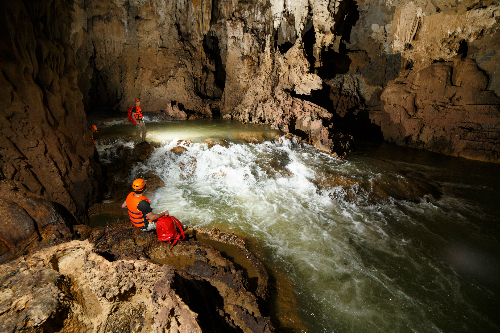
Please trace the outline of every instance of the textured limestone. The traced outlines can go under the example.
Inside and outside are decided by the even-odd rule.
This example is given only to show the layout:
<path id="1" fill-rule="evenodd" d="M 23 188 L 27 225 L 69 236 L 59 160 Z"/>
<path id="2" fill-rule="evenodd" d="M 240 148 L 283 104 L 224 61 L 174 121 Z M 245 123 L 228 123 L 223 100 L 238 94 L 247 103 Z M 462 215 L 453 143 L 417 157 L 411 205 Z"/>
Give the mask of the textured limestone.
<path id="1" fill-rule="evenodd" d="M 26 255 L 43 247 L 54 245 L 72 239 L 73 235 L 70 229 L 69 221 L 66 221 L 53 203 L 38 195 L 36 195 L 27 190 L 22 183 L 18 182 L 4 180 L 0 182 L 0 211 L 3 217 L 0 232 L 0 263 L 6 262 L 22 255 Z"/>
<path id="2" fill-rule="evenodd" d="M 430 65 L 434 59 L 448 61 L 461 52 L 461 43 L 470 43 L 483 36 L 497 32 L 500 28 L 498 23 L 500 19 L 500 5 L 494 4 L 487 7 L 483 5 L 466 9 L 463 4 L 459 5 L 454 9 L 440 11 L 438 6 L 432 8 L 427 2 L 421 1 L 412 2 L 399 6 L 394 17 L 393 52 L 402 54 L 405 59 L 412 64 L 417 71 Z"/>
<path id="3" fill-rule="evenodd" d="M 441 153 L 492 162 L 500 162 L 500 98 L 491 91 L 486 90 L 489 78 L 479 69 L 473 60 L 456 60 L 452 62 L 437 63 L 409 76 L 404 80 L 392 82 L 382 94 L 383 112 L 373 117 L 376 122 L 381 125 L 386 140 L 393 141 L 397 143 L 424 148 Z"/>
<path id="4" fill-rule="evenodd" d="M 1 2 L 0 7 L 0 31 L 4 37 L 0 43 L 0 99 L 2 103 L 2 111 L 0 115 L 0 156 L 0 179 L 19 181 L 30 191 L 62 206 L 78 219 L 83 219 L 89 204 L 96 198 L 100 170 L 93 158 L 94 150 L 91 134 L 86 122 L 81 93 L 76 83 L 78 74 L 75 64 L 75 54 L 70 45 L 66 21 L 70 7 L 65 1 L 55 0 L 29 2 L 26 7 L 22 1 Z"/>
<path id="5" fill-rule="evenodd" d="M 189 307 L 199 315 L 197 321 L 204 331 L 232 331 L 240 329 L 244 332 L 269 332 L 274 330 L 269 318 L 262 315 L 259 303 L 268 300 L 268 275 L 261 263 L 246 249 L 244 240 L 236 235 L 221 232 L 217 229 L 209 230 L 186 226 L 186 238 L 172 246 L 167 242 L 159 242 L 155 232 L 142 232 L 127 220 L 109 224 L 104 227 L 95 228 L 88 232 L 89 238 L 95 245 L 95 250 L 110 260 L 147 259 L 173 268 L 175 272 L 174 280 L 172 287 Z M 220 250 L 231 255 L 231 261 L 221 255 Z"/>
<path id="6" fill-rule="evenodd" d="M 339 132 L 343 122 L 368 121 L 366 113 L 357 114 L 360 108 L 380 109 L 380 95 L 391 80 L 425 68 L 435 61 L 449 61 L 457 55 L 474 59 L 489 76 L 488 88 L 499 94 L 498 50 L 493 47 L 499 36 L 498 5 L 495 1 L 414 0 L 360 1 L 294 1 L 274 0 L 269 2 L 251 1 L 177 1 L 165 3 L 150 0 L 131 3 L 92 1 L 74 11 L 75 15 L 88 15 L 88 20 L 74 19 L 72 36 L 78 56 L 79 84 L 84 94 L 84 102 L 93 108 L 88 96 L 98 95 L 99 104 L 122 110 L 139 94 L 144 107 L 151 110 L 164 110 L 168 119 L 188 119 L 193 117 L 218 115 L 242 121 L 284 124 L 299 122 L 310 112 L 307 108 L 291 114 L 282 106 L 296 99 L 319 105 L 335 116 L 320 117 L 325 134 L 317 136 L 313 141 L 332 140 L 335 136 L 348 134 Z M 323 142 L 324 150 L 337 154 L 334 145 Z M 282 126 L 284 130 L 294 130 L 289 126 Z"/>
<path id="7" fill-rule="evenodd" d="M 168 109 L 172 101 L 181 103 L 185 109 L 195 112 L 203 113 L 206 103 L 202 98 L 220 97 L 222 92 L 214 83 L 213 66 L 206 57 L 203 47 L 203 36 L 210 21 L 211 2 L 141 1 L 108 1 L 94 0 L 83 3 L 75 2 L 74 6 L 72 32 L 71 36 L 77 59 L 79 73 L 78 82 L 84 97 L 84 103 L 93 111 L 105 108 L 124 111 L 127 107 L 132 105 L 135 98 L 141 98 L 141 107 L 147 111 L 156 111 Z M 81 20 L 82 14 L 87 20 Z"/>
<path id="8" fill-rule="evenodd" d="M 0 297 L 0 328 L 2 332 L 60 330 L 66 331 L 107 332 L 127 331 L 142 332 L 202 332 L 196 321 L 196 316 L 170 287 L 173 281 L 173 272 L 168 266 L 161 266 L 142 260 L 120 260 L 111 262 L 94 252 L 92 244 L 87 241 L 73 241 L 39 251 L 31 256 L 13 261 L 1 266 L 0 275 L 1 290 Z"/>

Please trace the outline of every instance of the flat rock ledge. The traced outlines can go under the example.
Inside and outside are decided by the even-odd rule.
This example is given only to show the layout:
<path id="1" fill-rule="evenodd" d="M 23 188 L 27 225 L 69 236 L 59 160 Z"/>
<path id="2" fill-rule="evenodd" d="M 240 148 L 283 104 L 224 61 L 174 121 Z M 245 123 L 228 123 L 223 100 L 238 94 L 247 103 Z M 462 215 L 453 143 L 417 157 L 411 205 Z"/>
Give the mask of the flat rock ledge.
<path id="1" fill-rule="evenodd" d="M 27 256 L 11 261 L 0 266 L 0 332 L 245 332 L 272 332 L 274 329 L 269 318 L 262 315 L 261 311 L 266 311 L 268 275 L 261 263 L 245 248 L 244 241 L 236 235 L 221 232 L 217 229 L 187 228 L 187 238 L 173 246 L 165 242 L 158 242 L 155 232 L 143 233 L 126 221 L 122 221 L 91 229 L 86 226 L 76 226 L 75 231 L 82 238 L 43 249 Z"/>

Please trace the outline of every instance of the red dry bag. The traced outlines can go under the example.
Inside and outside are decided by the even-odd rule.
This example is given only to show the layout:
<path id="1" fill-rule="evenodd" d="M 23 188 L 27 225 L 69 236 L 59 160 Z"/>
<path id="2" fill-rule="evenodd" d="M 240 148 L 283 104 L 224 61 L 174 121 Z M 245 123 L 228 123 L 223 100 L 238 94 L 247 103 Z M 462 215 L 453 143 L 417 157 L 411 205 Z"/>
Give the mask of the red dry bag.
<path id="1" fill-rule="evenodd" d="M 135 125 L 136 125 L 136 122 L 133 116 L 132 115 L 132 109 L 134 108 L 128 108 L 128 118 L 131 123 Z"/>
<path id="2" fill-rule="evenodd" d="M 158 236 L 158 240 L 163 241 L 168 241 L 172 246 L 180 239 L 184 239 L 185 237 L 184 228 L 182 224 L 178 219 L 173 216 L 163 216 L 157 219 L 156 227 L 156 231 Z"/>

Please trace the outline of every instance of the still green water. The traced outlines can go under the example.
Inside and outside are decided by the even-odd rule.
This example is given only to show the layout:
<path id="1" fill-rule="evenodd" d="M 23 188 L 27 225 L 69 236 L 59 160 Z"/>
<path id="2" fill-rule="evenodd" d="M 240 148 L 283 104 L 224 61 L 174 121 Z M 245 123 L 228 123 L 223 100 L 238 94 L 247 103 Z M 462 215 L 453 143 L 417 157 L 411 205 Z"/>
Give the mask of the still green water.
<path id="1" fill-rule="evenodd" d="M 222 120 L 198 120 L 180 122 L 148 123 L 148 141 L 163 142 L 147 161 L 130 170 L 130 180 L 152 171 L 162 177 L 166 187 L 157 191 L 151 202 L 156 211 L 167 209 L 185 224 L 233 231 L 246 237 L 250 246 L 275 278 L 278 297 L 275 310 L 292 331 L 324 332 L 500 332 L 500 249 L 499 245 L 500 227 L 500 167 L 495 164 L 477 162 L 384 144 L 358 146 L 358 151 L 341 161 L 307 146 L 285 139 L 254 144 L 241 143 L 241 133 L 274 133 L 269 127 L 261 125 L 245 125 Z M 112 157 L 113 148 L 133 140 L 133 125 L 118 123 L 100 124 L 96 144 L 103 163 Z M 390 197 L 376 201 L 370 200 L 380 189 L 415 184 L 409 174 L 436 185 L 440 194 L 426 195 L 413 200 Z M 322 187 L 317 184 L 330 177 L 342 177 L 354 185 Z M 178 140 L 189 140 L 193 142 L 182 155 L 170 152 Z M 206 138 L 226 139 L 227 145 L 209 148 L 203 142 Z"/>

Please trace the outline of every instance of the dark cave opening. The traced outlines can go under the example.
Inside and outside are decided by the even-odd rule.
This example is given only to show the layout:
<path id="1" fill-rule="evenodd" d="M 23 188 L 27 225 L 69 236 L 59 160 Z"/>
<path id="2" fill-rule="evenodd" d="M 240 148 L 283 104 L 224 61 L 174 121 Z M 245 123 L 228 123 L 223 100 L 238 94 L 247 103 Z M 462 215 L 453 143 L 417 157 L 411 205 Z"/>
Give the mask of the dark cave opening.
<path id="1" fill-rule="evenodd" d="M 304 46 L 304 51 L 306 55 L 306 59 L 307 59 L 310 65 L 310 71 L 314 73 L 314 69 L 315 59 L 313 50 L 316 40 L 313 21 L 312 18 L 310 18 L 304 28 L 302 32 L 302 38 Z"/>
<path id="2" fill-rule="evenodd" d="M 219 45 L 219 40 L 217 36 L 214 32 L 210 30 L 204 37 L 203 44 L 203 48 L 207 56 L 210 60 L 214 62 L 215 66 L 215 70 L 214 74 L 215 80 L 215 84 L 223 91 L 225 87 L 226 74 L 224 65 L 221 56 L 221 51 Z"/>
<path id="3" fill-rule="evenodd" d="M 329 86 L 323 85 L 322 90 L 313 90 L 310 95 L 300 95 L 290 91 L 291 96 L 294 97 L 311 102 L 328 110 L 333 116 L 328 122 L 333 124 L 332 132 L 335 133 L 349 134 L 353 136 L 354 140 L 374 142 L 383 142 L 383 135 L 381 129 L 378 125 L 373 124 L 369 117 L 369 110 L 363 105 L 361 103 L 355 107 L 349 108 L 343 117 L 336 113 L 335 106 L 333 105 L 330 97 L 331 91 Z M 291 133 L 307 138 L 307 134 L 299 133 L 302 131 L 295 131 L 298 133 Z"/>
<path id="4" fill-rule="evenodd" d="M 204 280 L 188 279 L 183 277 L 175 272 L 172 288 L 188 307 L 198 315 L 197 318 L 198 323 L 203 332 L 211 332 L 216 333 L 220 332 L 235 333 L 243 332 L 239 328 L 233 325 L 232 321 L 224 311 L 224 300 L 217 289 L 208 282 Z"/>

